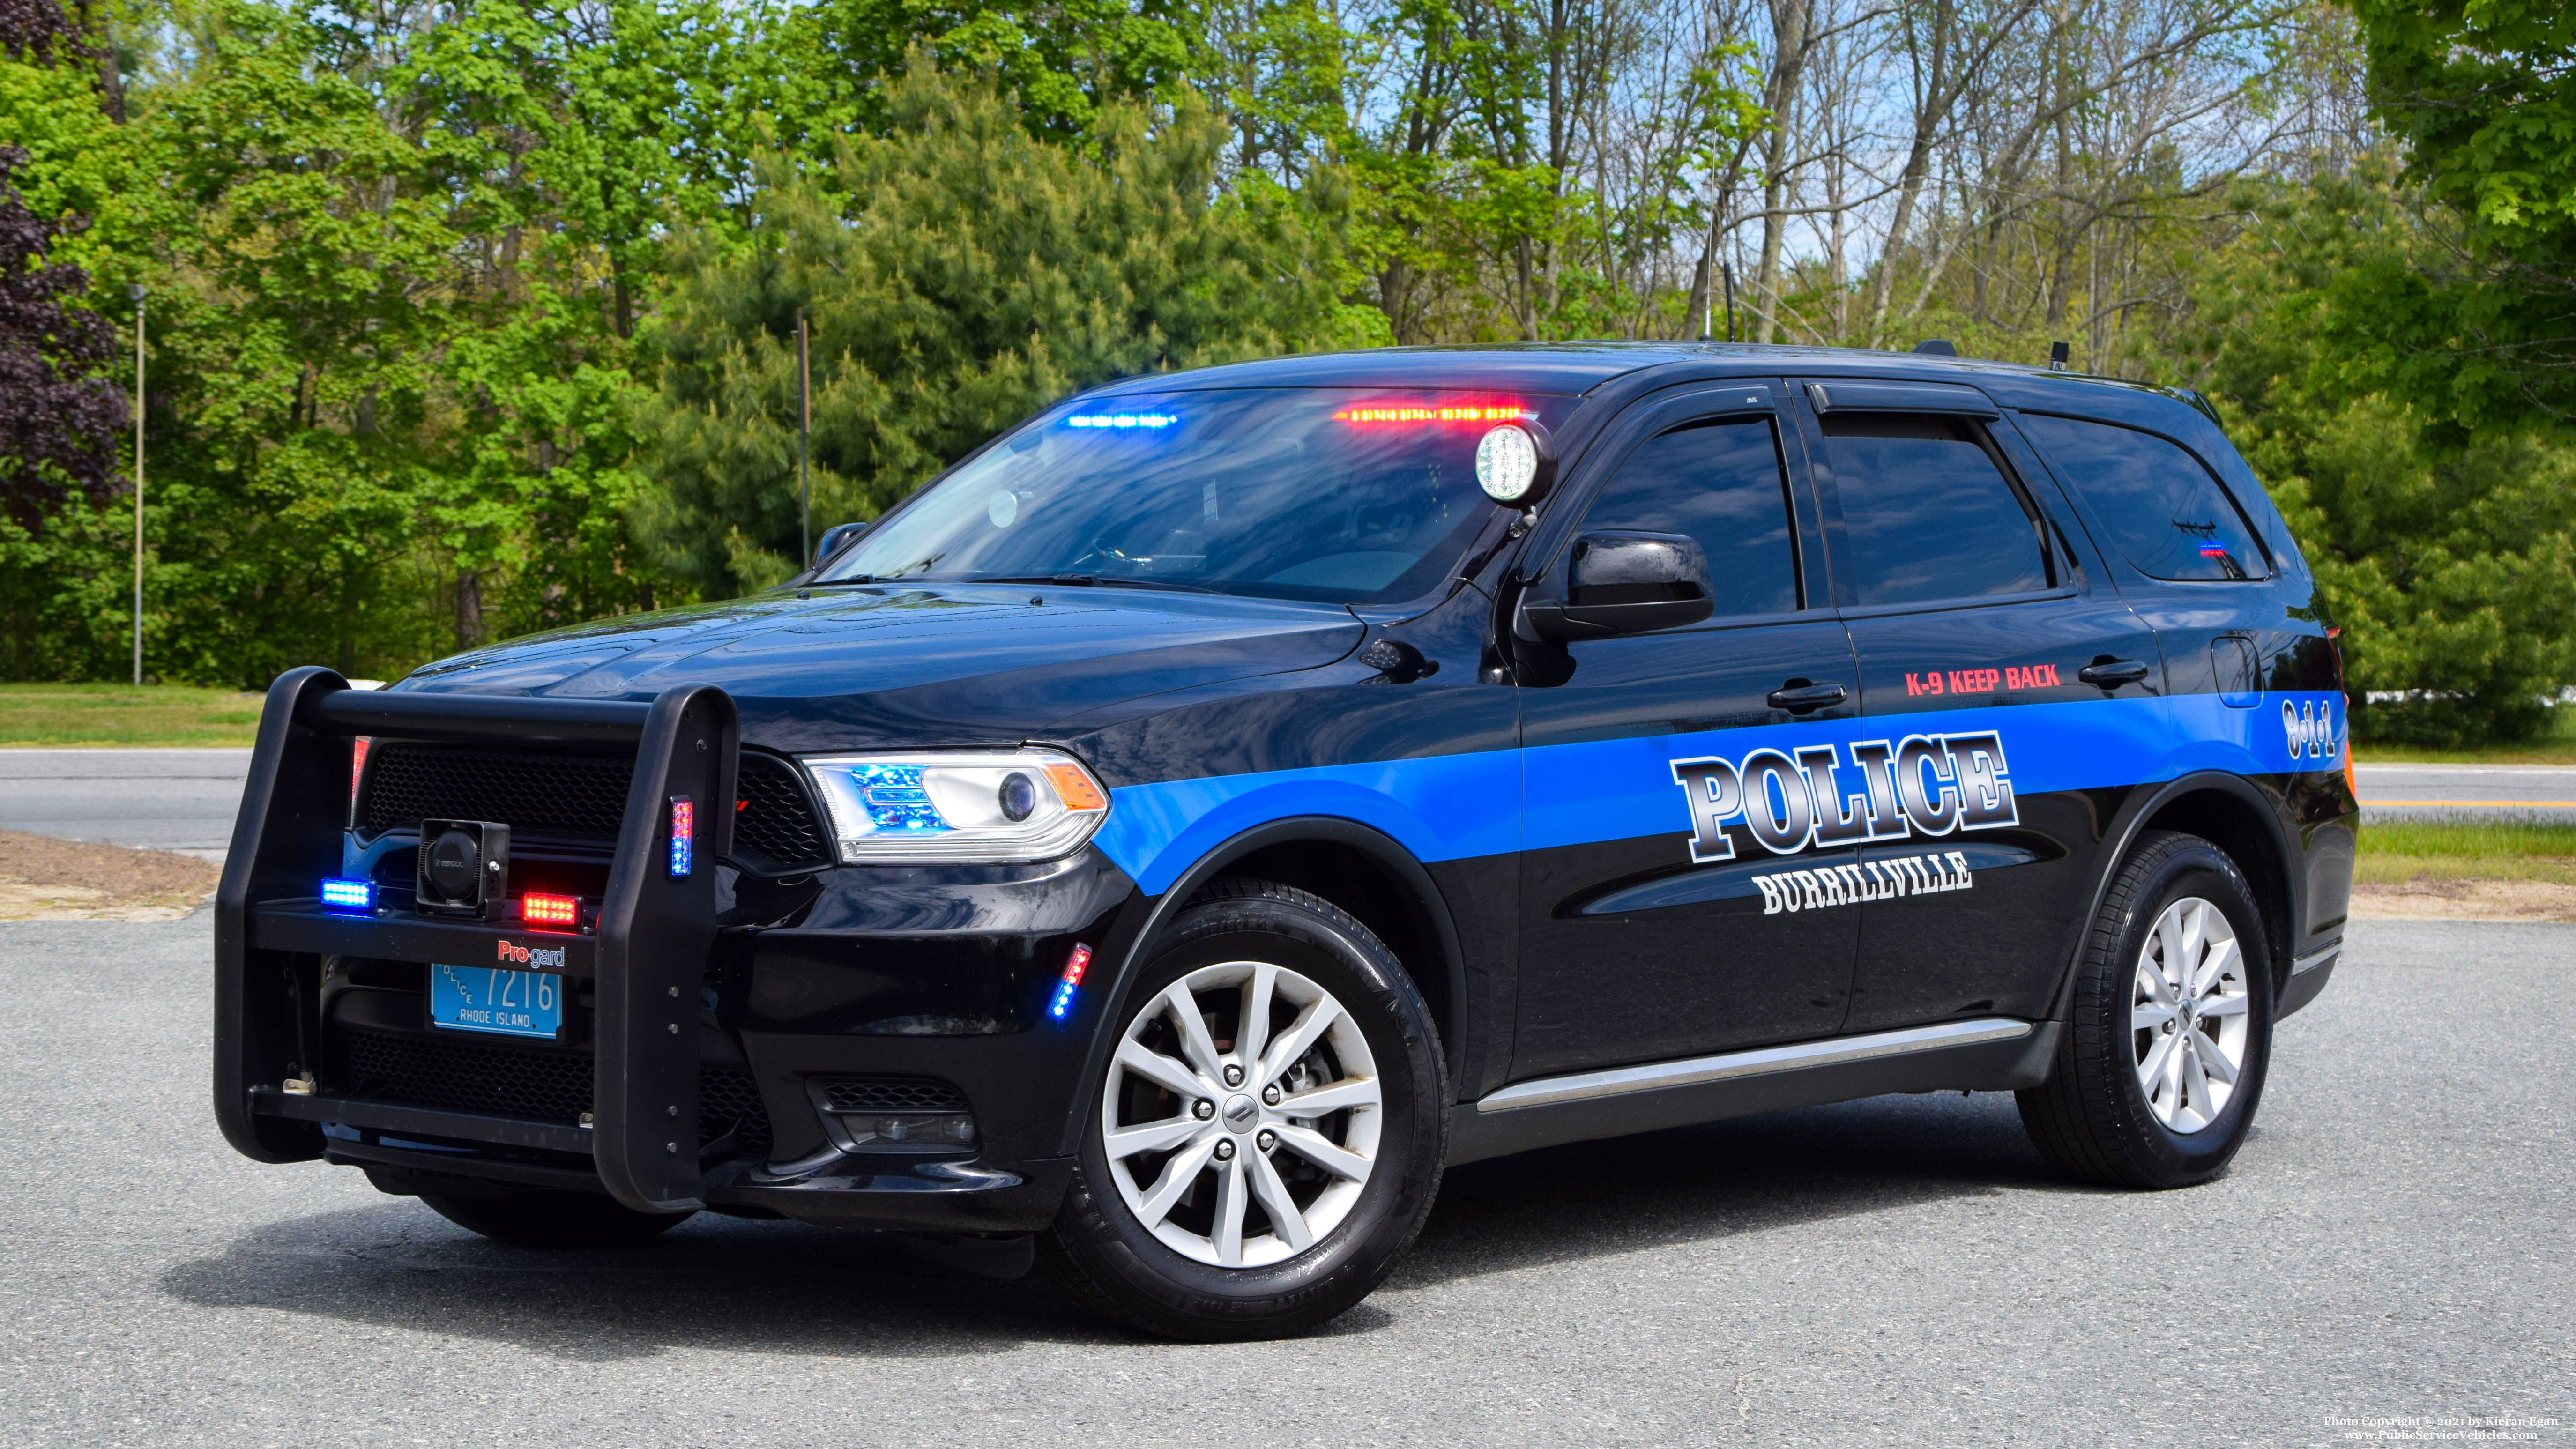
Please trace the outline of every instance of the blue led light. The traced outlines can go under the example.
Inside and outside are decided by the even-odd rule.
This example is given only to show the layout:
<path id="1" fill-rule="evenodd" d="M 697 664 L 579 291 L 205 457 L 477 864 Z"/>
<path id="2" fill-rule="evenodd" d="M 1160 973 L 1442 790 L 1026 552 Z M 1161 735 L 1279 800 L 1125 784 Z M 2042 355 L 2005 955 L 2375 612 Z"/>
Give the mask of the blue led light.
<path id="1" fill-rule="evenodd" d="M 364 880 L 335 878 L 322 881 L 320 887 L 320 898 L 325 906 L 335 909 L 366 910 L 372 908 L 372 884 Z"/>
<path id="2" fill-rule="evenodd" d="M 693 867 L 694 808 L 689 796 L 670 796 L 671 832 L 669 875 L 674 878 L 684 878 L 690 875 Z"/>
<path id="3" fill-rule="evenodd" d="M 922 833 L 947 831 L 953 828 L 930 799 L 920 766 L 870 765 L 851 770 L 863 804 L 877 830 Z"/>
<path id="4" fill-rule="evenodd" d="M 1079 414 L 1068 417 L 1066 425 L 1078 428 L 1126 429 L 1162 429 L 1178 423 L 1177 417 L 1172 415 L 1146 413 L 1142 414 Z"/>
<path id="5" fill-rule="evenodd" d="M 1049 1009 L 1050 1017 L 1062 1020 L 1067 1014 L 1076 990 L 1073 982 L 1062 982 L 1055 993 Z"/>

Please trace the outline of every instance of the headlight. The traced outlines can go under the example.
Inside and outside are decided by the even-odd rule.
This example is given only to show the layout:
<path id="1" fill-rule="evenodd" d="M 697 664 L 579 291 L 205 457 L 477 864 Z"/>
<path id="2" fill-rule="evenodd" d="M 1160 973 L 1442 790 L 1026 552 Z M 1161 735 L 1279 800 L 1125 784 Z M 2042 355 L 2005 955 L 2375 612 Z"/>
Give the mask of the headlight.
<path id="1" fill-rule="evenodd" d="M 830 814 L 842 861 L 851 863 L 1020 862 L 1056 859 L 1080 847 L 1108 815 L 1108 795 L 1078 762 L 1057 751 L 1025 748 L 1014 750 L 926 752 L 809 757 L 802 761 L 819 787 Z"/>

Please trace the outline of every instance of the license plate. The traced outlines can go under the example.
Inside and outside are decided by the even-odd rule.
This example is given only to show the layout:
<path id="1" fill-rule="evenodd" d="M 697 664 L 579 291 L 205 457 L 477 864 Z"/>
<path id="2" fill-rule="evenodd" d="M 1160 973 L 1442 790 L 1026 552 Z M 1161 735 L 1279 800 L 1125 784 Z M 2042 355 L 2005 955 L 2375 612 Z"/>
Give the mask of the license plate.
<path id="1" fill-rule="evenodd" d="M 439 964 L 431 965 L 431 1016 L 435 1026 L 470 1031 L 552 1039 L 559 1035 L 562 1019 L 563 978 L 552 974 Z"/>

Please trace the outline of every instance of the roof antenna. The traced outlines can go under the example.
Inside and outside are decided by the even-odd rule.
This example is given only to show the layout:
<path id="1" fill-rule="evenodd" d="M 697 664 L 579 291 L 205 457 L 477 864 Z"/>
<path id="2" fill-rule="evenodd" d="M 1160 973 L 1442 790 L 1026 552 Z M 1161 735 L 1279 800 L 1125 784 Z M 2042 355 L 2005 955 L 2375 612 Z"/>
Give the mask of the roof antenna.
<path id="1" fill-rule="evenodd" d="M 1734 286 L 1730 264 L 1722 263 L 1721 270 L 1725 291 L 1725 306 L 1727 321 L 1727 340 L 1731 343 L 1736 342 L 1736 330 L 1734 296 Z"/>
<path id="2" fill-rule="evenodd" d="M 2049 358 L 2049 370 L 2054 371 L 2067 371 L 2071 352 L 2070 343 L 2064 340 L 2052 341 Z"/>
<path id="3" fill-rule="evenodd" d="M 1920 342 L 1912 351 L 1917 354 L 1922 354 L 1953 357 L 1959 356 L 1956 349 L 1949 340 L 1936 338 Z"/>

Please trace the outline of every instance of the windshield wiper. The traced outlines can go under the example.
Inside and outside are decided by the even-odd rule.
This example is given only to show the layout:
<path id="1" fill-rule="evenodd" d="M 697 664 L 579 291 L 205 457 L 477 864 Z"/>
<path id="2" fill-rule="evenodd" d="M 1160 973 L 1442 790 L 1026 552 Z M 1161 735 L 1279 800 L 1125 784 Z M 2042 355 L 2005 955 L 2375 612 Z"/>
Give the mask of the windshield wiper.
<path id="1" fill-rule="evenodd" d="M 956 582 L 1023 584 L 1055 584 L 1069 586 L 1169 590 L 1215 594 L 1223 591 L 1203 586 L 1174 581 L 1121 578 L 1078 573 L 1063 573 L 1048 575 L 1003 576 L 999 575 L 973 575 L 960 577 Z"/>

